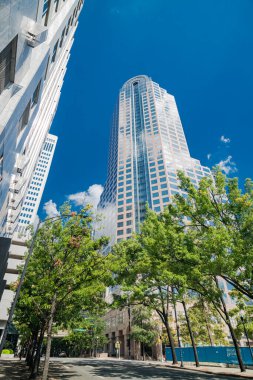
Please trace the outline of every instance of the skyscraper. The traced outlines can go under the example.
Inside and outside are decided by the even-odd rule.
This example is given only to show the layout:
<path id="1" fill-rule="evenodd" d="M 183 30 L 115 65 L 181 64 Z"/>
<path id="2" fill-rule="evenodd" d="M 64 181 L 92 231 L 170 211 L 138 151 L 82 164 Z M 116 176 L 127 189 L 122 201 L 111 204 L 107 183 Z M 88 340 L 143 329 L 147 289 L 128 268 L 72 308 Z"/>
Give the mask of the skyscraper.
<path id="1" fill-rule="evenodd" d="M 115 242 L 129 238 L 133 231 L 138 231 L 141 223 L 145 217 L 146 203 L 156 212 L 162 211 L 171 201 L 174 195 L 178 193 L 185 194 L 179 188 L 177 177 L 177 171 L 182 169 L 196 187 L 201 178 L 211 174 L 210 169 L 201 165 L 200 161 L 191 157 L 174 96 L 170 94 L 147 76 L 140 75 L 128 80 L 123 86 L 120 91 L 114 114 L 111 134 L 108 167 L 108 175 L 99 205 L 99 210 L 104 216 L 97 234 L 104 234 L 111 237 L 111 245 Z M 122 310 L 111 310 L 105 315 L 106 325 L 106 335 L 109 342 L 106 347 L 109 354 L 113 354 L 116 340 L 120 342 L 121 355 L 127 357 L 133 356 L 135 349 L 134 343 L 130 338 L 130 307 Z M 228 294 L 227 285 L 223 280 L 222 287 L 229 307 L 234 306 Z M 106 298 L 110 303 L 112 293 L 117 292 L 119 288 L 107 289 Z"/>
<path id="2" fill-rule="evenodd" d="M 98 207 L 103 211 L 108 209 L 105 232 L 111 236 L 113 242 L 130 237 L 133 231 L 138 231 L 140 224 L 144 219 L 146 202 L 156 212 L 162 211 L 176 193 L 180 192 L 177 179 L 177 170 L 184 170 L 189 177 L 196 186 L 198 182 L 203 176 L 210 174 L 210 169 L 201 165 L 199 161 L 191 157 L 189 151 L 174 96 L 170 94 L 147 76 L 141 75 L 128 80 L 121 88 L 113 119 L 110 145 L 107 181 Z"/>
<path id="3" fill-rule="evenodd" d="M 37 161 L 49 132 L 58 104 L 74 37 L 78 22 L 79 15 L 83 6 L 84 0 L 15 0 L 0 1 L 0 299 L 6 286 L 5 272 L 8 267 L 6 276 L 10 278 L 12 269 L 16 274 L 16 268 L 11 268 L 14 262 L 14 257 L 20 257 L 21 246 L 16 243 L 16 229 L 19 224 L 24 225 L 33 218 L 36 205 L 41 192 L 31 188 L 40 186 L 31 183 L 36 167 Z M 24 203 L 24 198 L 32 195 L 34 206 L 30 206 L 27 212 L 28 207 Z M 28 191 L 38 193 L 39 196 L 28 194 Z M 13 237 L 14 244 L 10 244 Z"/>

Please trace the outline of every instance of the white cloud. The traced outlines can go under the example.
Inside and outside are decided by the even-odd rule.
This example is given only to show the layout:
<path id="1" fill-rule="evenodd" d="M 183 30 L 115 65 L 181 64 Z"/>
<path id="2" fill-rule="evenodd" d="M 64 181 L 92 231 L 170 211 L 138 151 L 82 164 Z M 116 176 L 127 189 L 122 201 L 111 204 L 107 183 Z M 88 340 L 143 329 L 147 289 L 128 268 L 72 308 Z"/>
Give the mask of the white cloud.
<path id="1" fill-rule="evenodd" d="M 236 172 L 237 170 L 235 162 L 232 161 L 232 156 L 228 156 L 225 160 L 222 160 L 217 164 L 224 173 L 227 174 Z"/>
<path id="2" fill-rule="evenodd" d="M 227 139 L 223 134 L 220 139 L 221 142 L 226 143 L 224 144 L 230 143 L 231 139 L 230 141 L 230 138 L 227 137 Z"/>
<path id="3" fill-rule="evenodd" d="M 212 155 L 209 153 L 207 155 L 207 159 L 210 160 Z"/>
<path id="4" fill-rule="evenodd" d="M 103 186 L 102 186 L 98 184 L 93 184 L 95 185 L 90 186 L 87 191 L 75 193 L 68 196 L 69 201 L 73 201 L 76 206 L 80 206 L 88 204 L 92 205 L 96 209 L 100 199 L 100 197 L 103 191 Z"/>
<path id="5" fill-rule="evenodd" d="M 55 203 L 51 200 L 50 200 L 44 204 L 43 209 L 46 213 L 47 217 L 51 218 L 56 216 L 59 215 L 59 210 L 58 212 L 57 207 L 56 203 Z"/>

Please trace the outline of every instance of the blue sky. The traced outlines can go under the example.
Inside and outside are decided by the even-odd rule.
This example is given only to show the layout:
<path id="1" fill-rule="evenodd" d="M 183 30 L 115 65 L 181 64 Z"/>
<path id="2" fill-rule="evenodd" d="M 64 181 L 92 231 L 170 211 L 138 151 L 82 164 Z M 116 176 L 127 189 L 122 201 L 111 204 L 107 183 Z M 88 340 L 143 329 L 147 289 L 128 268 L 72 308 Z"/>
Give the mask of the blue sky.
<path id="1" fill-rule="evenodd" d="M 232 167 L 240 178 L 253 177 L 253 168 L 251 155 L 253 135 L 252 122 L 253 56 L 253 0 L 86 0 L 80 18 L 57 113 L 50 132 L 59 136 L 57 148 L 40 208 L 40 215 L 45 216 L 42 211 L 43 204 L 52 199 L 58 206 L 65 201 L 68 195 L 86 191 L 92 184 L 104 184 L 106 177 L 108 147 L 111 119 L 118 92 L 125 81 L 135 75 L 146 74 L 175 97 L 192 157 L 200 159 L 202 164 L 212 166 L 218 162 L 228 160 L 227 166 L 232 162 Z M 220 141 L 223 135 L 226 141 Z"/>

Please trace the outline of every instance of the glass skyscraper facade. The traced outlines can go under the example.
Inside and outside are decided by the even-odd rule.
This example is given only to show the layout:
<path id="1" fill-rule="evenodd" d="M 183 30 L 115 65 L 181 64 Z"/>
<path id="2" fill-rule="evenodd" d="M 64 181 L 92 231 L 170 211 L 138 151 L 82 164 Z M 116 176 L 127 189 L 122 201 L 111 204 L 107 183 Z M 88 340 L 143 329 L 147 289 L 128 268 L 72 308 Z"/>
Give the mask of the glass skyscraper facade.
<path id="1" fill-rule="evenodd" d="M 146 203 L 156 212 L 162 211 L 168 204 L 176 193 L 180 192 L 177 177 L 177 171 L 182 170 L 188 175 L 193 183 L 197 186 L 199 180 L 210 173 L 210 169 L 201 165 L 199 161 L 191 157 L 178 111 L 174 96 L 170 94 L 147 76 L 137 76 L 127 81 L 120 90 L 119 96 L 114 115 L 110 143 L 108 170 L 108 175 L 104 190 L 101 196 L 99 207 L 101 211 L 105 210 L 106 226 L 104 232 L 111 237 L 112 243 L 130 237 L 133 231 L 138 231 L 140 224 L 145 219 L 145 207 Z"/>

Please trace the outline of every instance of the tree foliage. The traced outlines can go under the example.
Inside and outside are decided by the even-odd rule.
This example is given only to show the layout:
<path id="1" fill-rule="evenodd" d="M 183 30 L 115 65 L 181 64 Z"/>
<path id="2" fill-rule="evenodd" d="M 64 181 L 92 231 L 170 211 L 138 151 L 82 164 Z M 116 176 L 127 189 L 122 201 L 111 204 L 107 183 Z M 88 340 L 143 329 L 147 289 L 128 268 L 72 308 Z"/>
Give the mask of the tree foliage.
<path id="1" fill-rule="evenodd" d="M 32 365 L 34 371 L 34 354 L 39 351 L 46 331 L 47 337 L 47 347 L 46 360 L 49 359 L 51 339 L 53 326 L 68 327 L 69 321 L 85 310 L 94 310 L 100 309 L 104 306 L 103 295 L 106 285 L 110 283 L 111 275 L 109 267 L 109 256 L 105 257 L 102 252 L 103 248 L 108 242 L 107 238 L 93 239 L 92 234 L 92 217 L 89 206 L 77 213 L 71 211 L 69 204 L 65 204 L 61 209 L 60 215 L 55 218 L 45 220 L 34 237 L 34 247 L 25 278 L 16 310 L 15 318 L 19 326 L 27 329 L 30 333 L 30 342 L 37 342 L 38 347 L 31 349 Z M 45 361 L 44 372 L 49 362 Z M 45 373 L 43 379 L 47 379 Z"/>

